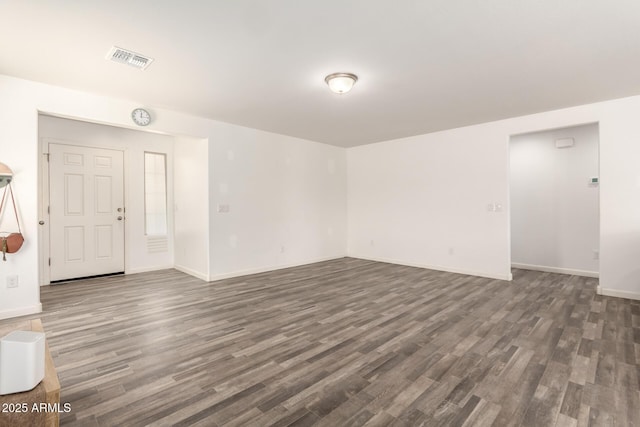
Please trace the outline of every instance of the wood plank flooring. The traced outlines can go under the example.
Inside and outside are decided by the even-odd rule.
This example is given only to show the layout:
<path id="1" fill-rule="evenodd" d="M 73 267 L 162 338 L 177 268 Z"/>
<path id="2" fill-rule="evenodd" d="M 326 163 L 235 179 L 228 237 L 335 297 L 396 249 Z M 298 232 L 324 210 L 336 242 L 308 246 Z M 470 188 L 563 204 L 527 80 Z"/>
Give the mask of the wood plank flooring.
<path id="1" fill-rule="evenodd" d="M 347 258 L 290 269 L 209 283 L 172 270 L 119 277 L 96 279 L 42 288 L 43 322 L 62 385 L 62 402 L 72 403 L 72 413 L 60 415 L 62 426 L 178 425 L 183 426 L 521 426 L 640 426 L 640 302 L 596 295 L 596 279 L 514 269 L 514 281 L 508 282 Z"/>

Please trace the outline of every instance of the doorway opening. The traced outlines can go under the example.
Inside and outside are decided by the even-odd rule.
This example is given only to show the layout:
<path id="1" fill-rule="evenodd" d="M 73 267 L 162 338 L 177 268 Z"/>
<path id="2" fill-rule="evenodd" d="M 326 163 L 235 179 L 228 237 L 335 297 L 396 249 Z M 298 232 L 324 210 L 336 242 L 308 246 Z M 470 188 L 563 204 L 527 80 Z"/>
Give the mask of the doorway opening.
<path id="1" fill-rule="evenodd" d="M 599 128 L 597 123 L 510 136 L 510 209 L 511 267 L 516 268 L 593 277 L 598 277 L 599 273 Z"/>
<path id="2" fill-rule="evenodd" d="M 40 284 L 60 283 L 79 278 L 106 274 L 133 273 L 171 268 L 174 264 L 173 210 L 168 208 L 173 204 L 173 155 L 174 137 L 170 136 L 39 114 L 40 161 L 39 198 Z M 154 219 L 159 223 L 159 214 L 164 213 L 162 234 L 156 226 L 153 233 L 147 232 L 150 208 L 149 185 L 145 186 L 149 151 L 162 159 L 162 167 L 152 172 L 156 175 L 163 174 L 163 186 L 154 185 Z M 164 193 L 162 198 L 156 196 L 160 190 Z M 161 210 L 160 203 L 165 205 Z"/>

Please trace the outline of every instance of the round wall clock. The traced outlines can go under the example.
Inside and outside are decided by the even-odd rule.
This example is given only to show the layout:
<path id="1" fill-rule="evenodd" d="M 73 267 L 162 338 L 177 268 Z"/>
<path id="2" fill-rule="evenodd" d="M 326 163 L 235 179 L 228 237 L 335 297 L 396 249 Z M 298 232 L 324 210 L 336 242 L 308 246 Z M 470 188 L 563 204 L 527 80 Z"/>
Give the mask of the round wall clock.
<path id="1" fill-rule="evenodd" d="M 140 126 L 145 126 L 149 125 L 151 121 L 151 117 L 149 112 L 146 110 L 142 108 L 137 108 L 132 111 L 131 116 L 134 123 Z"/>

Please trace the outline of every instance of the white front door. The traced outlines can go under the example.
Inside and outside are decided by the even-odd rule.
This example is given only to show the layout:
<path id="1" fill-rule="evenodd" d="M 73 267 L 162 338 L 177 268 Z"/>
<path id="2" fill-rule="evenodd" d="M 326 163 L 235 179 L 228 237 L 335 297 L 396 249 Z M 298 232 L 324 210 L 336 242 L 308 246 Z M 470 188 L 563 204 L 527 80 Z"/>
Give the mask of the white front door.
<path id="1" fill-rule="evenodd" d="M 120 272 L 124 272 L 124 218 L 123 151 L 54 144 L 50 144 L 49 149 L 50 263 L 50 280 L 55 281 Z"/>

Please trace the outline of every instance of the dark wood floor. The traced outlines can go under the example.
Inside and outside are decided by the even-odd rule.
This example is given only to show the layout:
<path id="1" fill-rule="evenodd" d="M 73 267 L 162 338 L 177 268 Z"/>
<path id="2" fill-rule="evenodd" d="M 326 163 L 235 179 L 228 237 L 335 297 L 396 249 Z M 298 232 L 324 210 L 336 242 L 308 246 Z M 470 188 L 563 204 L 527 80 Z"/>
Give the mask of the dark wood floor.
<path id="1" fill-rule="evenodd" d="M 94 426 L 155 425 L 215 426 L 230 425 L 413 426 L 548 426 L 601 425 L 640 426 L 640 302 L 595 295 L 596 279 L 519 270 L 515 270 L 513 282 L 501 281 L 346 258 L 307 266 L 211 283 L 206 283 L 173 270 L 120 277 L 99 279 L 42 288 L 42 318 L 61 381 L 63 402 L 71 402 L 72 412 L 61 416 L 62 425 Z"/>

